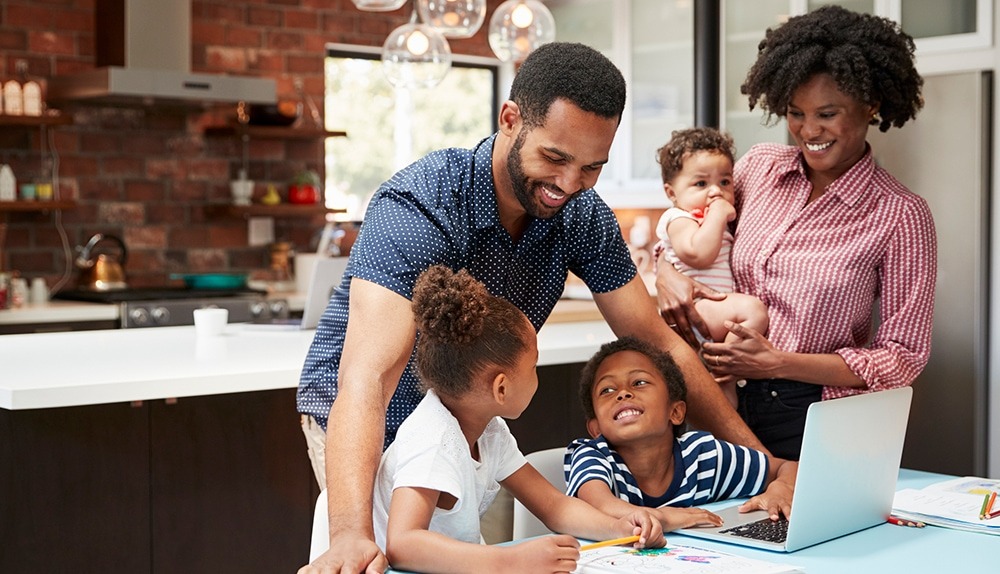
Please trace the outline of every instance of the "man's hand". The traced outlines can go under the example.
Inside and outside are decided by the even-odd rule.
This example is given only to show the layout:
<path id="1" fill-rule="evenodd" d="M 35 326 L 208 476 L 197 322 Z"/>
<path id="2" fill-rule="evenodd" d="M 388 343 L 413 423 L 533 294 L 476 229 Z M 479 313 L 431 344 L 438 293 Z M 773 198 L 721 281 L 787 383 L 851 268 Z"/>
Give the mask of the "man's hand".
<path id="1" fill-rule="evenodd" d="M 297 574 L 383 574 L 388 567 L 388 560 L 373 541 L 361 536 L 341 534 L 337 536 L 331 543 L 331 547 L 311 563 L 299 569 Z"/>

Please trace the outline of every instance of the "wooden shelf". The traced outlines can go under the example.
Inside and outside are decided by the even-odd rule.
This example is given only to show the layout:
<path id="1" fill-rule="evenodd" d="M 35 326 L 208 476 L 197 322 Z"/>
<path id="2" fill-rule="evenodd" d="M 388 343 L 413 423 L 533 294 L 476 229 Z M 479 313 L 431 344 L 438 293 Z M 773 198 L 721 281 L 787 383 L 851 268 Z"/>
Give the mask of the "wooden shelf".
<path id="1" fill-rule="evenodd" d="M 284 203 L 276 205 L 265 205 L 257 204 L 246 206 L 227 204 L 219 204 L 206 206 L 206 212 L 211 216 L 248 217 L 258 217 L 303 218 L 338 213 L 346 213 L 345 209 L 331 209 L 321 205 L 305 205 Z"/>
<path id="2" fill-rule="evenodd" d="M 0 201 L 0 212 L 25 212 L 74 209 L 77 203 L 74 200 L 18 201 Z"/>
<path id="3" fill-rule="evenodd" d="M 65 114 L 60 113 L 40 116 L 9 115 L 0 114 L 0 126 L 17 126 L 29 128 L 44 126 L 67 125 L 73 122 L 72 117 Z"/>
<path id="4" fill-rule="evenodd" d="M 210 126 L 205 128 L 205 136 L 222 137 L 228 137 L 246 135 L 253 138 L 270 139 L 315 139 L 329 137 L 343 137 L 347 135 L 345 131 L 333 131 L 305 126 L 300 127 L 241 125 L 231 125 Z"/>

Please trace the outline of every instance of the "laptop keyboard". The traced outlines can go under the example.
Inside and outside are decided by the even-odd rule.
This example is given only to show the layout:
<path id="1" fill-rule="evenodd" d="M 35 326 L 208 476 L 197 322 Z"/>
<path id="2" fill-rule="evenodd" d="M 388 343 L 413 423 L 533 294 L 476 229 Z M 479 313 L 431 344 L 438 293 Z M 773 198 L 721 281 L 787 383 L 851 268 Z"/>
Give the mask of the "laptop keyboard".
<path id="1" fill-rule="evenodd" d="M 754 522 L 748 523 L 720 531 L 720 533 L 726 533 L 742 537 L 771 542 L 776 543 L 784 543 L 787 537 L 788 520 L 784 518 L 774 521 L 769 518 L 765 518 Z"/>

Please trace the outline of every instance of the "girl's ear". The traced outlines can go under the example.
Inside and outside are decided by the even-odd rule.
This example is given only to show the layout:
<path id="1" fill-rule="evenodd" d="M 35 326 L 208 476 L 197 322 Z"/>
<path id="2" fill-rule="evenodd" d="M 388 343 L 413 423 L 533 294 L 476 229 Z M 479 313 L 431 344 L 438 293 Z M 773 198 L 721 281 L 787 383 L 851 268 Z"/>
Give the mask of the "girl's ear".
<path id="1" fill-rule="evenodd" d="M 498 405 L 504 405 L 507 397 L 508 387 L 508 381 L 505 373 L 499 371 L 494 378 L 492 384 L 492 393 L 494 399 Z"/>
<path id="2" fill-rule="evenodd" d="M 664 183 L 663 185 L 665 192 L 667 196 L 672 202 L 676 203 L 676 198 L 674 190 L 670 183 Z"/>
<path id="3" fill-rule="evenodd" d="M 591 438 L 597 438 L 601 433 L 598 422 L 596 418 L 587 419 L 586 426 Z"/>
<path id="4" fill-rule="evenodd" d="M 518 126 L 522 124 L 522 119 L 518 105 L 510 100 L 506 100 L 502 105 L 499 115 L 499 130 L 507 136 L 513 137 L 516 132 Z"/>
<path id="5" fill-rule="evenodd" d="M 670 422 L 675 426 L 679 426 L 684 423 L 686 416 L 686 401 L 676 401 L 672 403 L 670 417 Z"/>

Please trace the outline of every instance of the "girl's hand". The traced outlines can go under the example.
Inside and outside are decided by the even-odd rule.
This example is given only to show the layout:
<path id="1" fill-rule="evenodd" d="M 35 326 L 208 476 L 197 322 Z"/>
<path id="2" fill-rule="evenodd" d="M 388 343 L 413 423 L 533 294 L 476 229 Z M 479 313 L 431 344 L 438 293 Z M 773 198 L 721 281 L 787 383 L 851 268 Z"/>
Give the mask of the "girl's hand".
<path id="1" fill-rule="evenodd" d="M 730 202 L 724 199 L 721 195 L 714 197 L 710 194 L 707 205 L 705 209 L 705 214 L 707 218 L 710 213 L 713 218 L 718 217 L 727 223 L 733 221 L 736 217 L 736 209 Z"/>
<path id="2" fill-rule="evenodd" d="M 699 298 L 722 300 L 726 295 L 713 290 L 693 280 L 677 271 L 670 262 L 661 258 L 658 264 L 656 283 L 657 303 L 660 314 L 669 327 L 673 329 L 692 347 L 696 349 L 698 342 L 691 327 L 703 333 L 709 333 L 707 325 L 695 309 L 694 301 Z"/>
<path id="3" fill-rule="evenodd" d="M 699 508 L 663 507 L 656 509 L 658 517 L 664 531 L 670 531 L 682 528 L 697 527 L 715 527 L 722 526 L 723 522 L 721 517 L 707 510 Z"/>
<path id="4" fill-rule="evenodd" d="M 663 529 L 659 519 L 646 509 L 638 509 L 618 520 L 622 525 L 622 536 L 635 535 L 639 535 L 640 539 L 635 545 L 636 548 L 654 548 L 663 547 L 666 543 L 663 533 Z"/>
<path id="5" fill-rule="evenodd" d="M 781 352 L 774 348 L 762 334 L 753 329 L 726 320 L 725 327 L 740 339 L 736 341 L 723 343 L 703 343 L 701 352 L 706 366 L 717 381 L 725 381 L 737 379 L 763 379 L 781 377 L 777 372 L 782 364 Z"/>
<path id="6" fill-rule="evenodd" d="M 505 548 L 509 551 L 509 559 L 505 561 L 505 568 L 501 571 L 516 574 L 524 573 L 540 574 L 569 573 L 576 569 L 576 565 L 580 555 L 579 549 L 580 545 L 576 538 L 568 535 L 557 534 L 528 540 Z"/>

